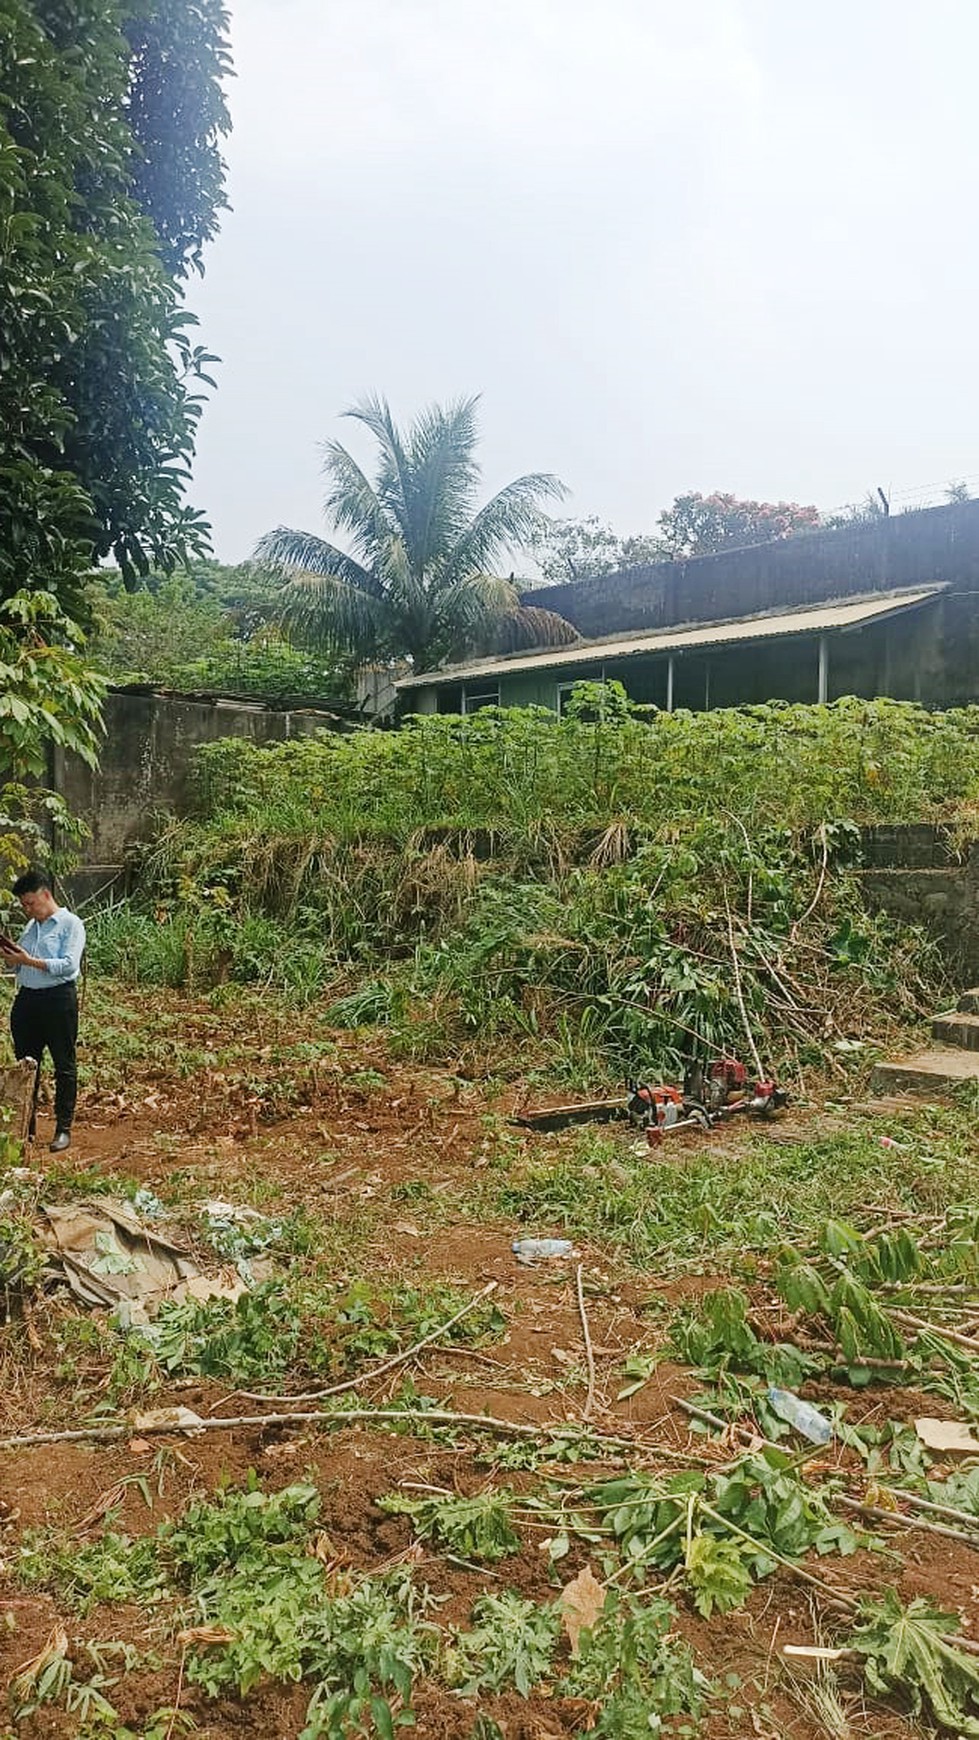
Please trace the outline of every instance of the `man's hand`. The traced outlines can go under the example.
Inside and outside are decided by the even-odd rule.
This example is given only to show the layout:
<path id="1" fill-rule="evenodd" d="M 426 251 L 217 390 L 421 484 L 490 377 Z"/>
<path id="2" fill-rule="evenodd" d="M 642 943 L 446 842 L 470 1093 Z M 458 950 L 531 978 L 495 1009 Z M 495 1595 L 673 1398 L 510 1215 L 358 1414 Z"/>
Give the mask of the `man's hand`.
<path id="1" fill-rule="evenodd" d="M 24 949 L 17 945 L 9 946 L 0 942 L 0 952 L 6 963 L 16 966 L 37 967 L 41 965 L 35 958 L 30 956 Z"/>

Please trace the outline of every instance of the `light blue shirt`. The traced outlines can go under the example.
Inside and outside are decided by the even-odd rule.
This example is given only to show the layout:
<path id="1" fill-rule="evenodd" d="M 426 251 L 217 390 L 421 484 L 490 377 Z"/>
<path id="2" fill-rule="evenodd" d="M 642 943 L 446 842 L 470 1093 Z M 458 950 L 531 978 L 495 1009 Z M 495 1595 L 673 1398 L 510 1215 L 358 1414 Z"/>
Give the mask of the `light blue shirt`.
<path id="1" fill-rule="evenodd" d="M 20 947 L 32 956 L 45 960 L 48 966 L 43 970 L 19 965 L 15 971 L 17 987 L 28 989 L 49 989 L 55 984 L 78 979 L 86 937 L 85 926 L 80 918 L 65 908 L 59 908 L 45 921 L 32 920 L 17 938 Z"/>

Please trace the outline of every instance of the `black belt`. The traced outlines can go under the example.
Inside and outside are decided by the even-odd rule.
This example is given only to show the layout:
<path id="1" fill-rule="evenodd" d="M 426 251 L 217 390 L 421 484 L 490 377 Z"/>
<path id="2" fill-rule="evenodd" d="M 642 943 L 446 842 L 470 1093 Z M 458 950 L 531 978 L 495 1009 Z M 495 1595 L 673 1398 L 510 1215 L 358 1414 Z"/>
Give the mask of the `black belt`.
<path id="1" fill-rule="evenodd" d="M 36 996 L 47 996 L 63 990 L 77 989 L 78 978 L 57 981 L 50 986 L 41 987 L 29 986 L 17 986 L 17 995 Z"/>

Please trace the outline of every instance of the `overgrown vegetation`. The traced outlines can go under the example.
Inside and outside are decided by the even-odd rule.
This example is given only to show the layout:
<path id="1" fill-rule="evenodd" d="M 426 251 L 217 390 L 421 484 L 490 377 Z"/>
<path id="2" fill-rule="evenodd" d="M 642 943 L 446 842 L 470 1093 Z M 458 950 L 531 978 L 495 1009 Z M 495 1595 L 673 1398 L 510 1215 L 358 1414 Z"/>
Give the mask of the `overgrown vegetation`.
<path id="1" fill-rule="evenodd" d="M 296 742 L 261 751 L 240 741 L 210 747 L 199 758 L 199 818 L 166 828 L 142 865 L 144 895 L 158 922 L 148 935 L 138 906 L 107 913 L 94 927 L 93 949 L 104 966 L 172 984 L 263 978 L 302 998 L 331 991 L 333 1024 L 387 1026 L 394 1050 L 422 1059 L 533 1046 L 565 1080 L 670 1064 L 689 1052 L 728 1046 L 786 1069 L 916 1015 L 937 992 L 941 970 L 920 936 L 866 912 L 856 877 L 862 824 L 894 819 L 961 819 L 979 796 L 979 709 L 933 716 L 904 703 L 848 701 L 824 709 L 775 705 L 724 713 L 634 717 L 619 690 L 583 685 L 571 718 L 521 710 L 415 721 L 399 734 Z"/>
<path id="2" fill-rule="evenodd" d="M 152 573 L 138 593 L 127 592 L 119 576 L 105 573 L 88 585 L 88 602 L 95 621 L 89 648 L 91 663 L 115 683 L 146 682 L 186 692 L 218 692 L 276 700 L 303 698 L 349 698 L 353 678 L 349 667 L 292 645 L 274 623 L 277 587 L 268 575 L 248 564 L 229 568 L 210 562 L 197 564 L 174 576 Z"/>

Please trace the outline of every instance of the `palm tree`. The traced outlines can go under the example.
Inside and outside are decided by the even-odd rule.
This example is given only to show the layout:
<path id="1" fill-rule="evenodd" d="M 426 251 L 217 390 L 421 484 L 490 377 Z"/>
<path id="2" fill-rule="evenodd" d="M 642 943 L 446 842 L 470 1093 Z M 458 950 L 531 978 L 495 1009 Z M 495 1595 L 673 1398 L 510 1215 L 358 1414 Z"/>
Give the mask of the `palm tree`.
<path id="1" fill-rule="evenodd" d="M 281 575 L 280 613 L 285 626 L 298 638 L 360 661 L 407 656 L 418 669 L 489 646 L 495 625 L 522 619 L 515 584 L 491 573 L 500 558 L 539 536 L 544 518 L 541 503 L 566 493 L 557 478 L 545 473 L 519 477 L 477 510 L 476 398 L 426 409 L 403 435 L 384 399 L 370 398 L 346 413 L 372 432 L 379 449 L 374 483 L 338 441 L 326 444 L 324 468 L 330 481 L 325 508 L 338 534 L 347 533 L 349 552 L 310 533 L 280 527 L 261 538 L 255 556 Z M 538 611 L 538 645 L 577 639 L 575 631 L 557 615 Z"/>

